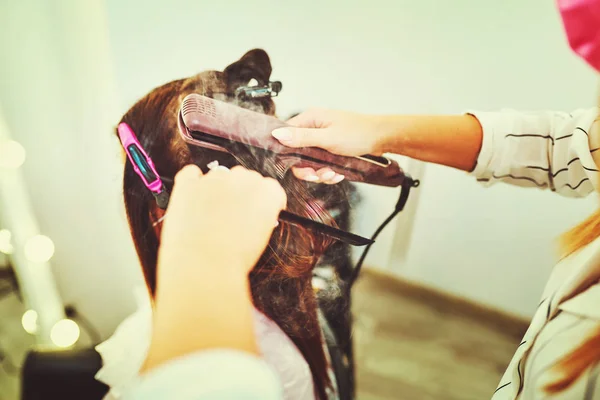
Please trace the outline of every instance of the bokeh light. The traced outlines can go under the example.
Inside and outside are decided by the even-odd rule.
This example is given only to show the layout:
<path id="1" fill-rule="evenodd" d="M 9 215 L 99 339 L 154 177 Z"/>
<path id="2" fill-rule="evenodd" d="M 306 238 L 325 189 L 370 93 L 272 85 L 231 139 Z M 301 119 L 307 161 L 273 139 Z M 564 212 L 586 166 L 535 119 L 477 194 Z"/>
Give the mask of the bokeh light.
<path id="1" fill-rule="evenodd" d="M 80 330 L 78 324 L 72 320 L 68 319 L 62 319 L 55 324 L 52 329 L 50 335 L 52 341 L 56 346 L 64 348 L 69 347 L 76 343 L 79 338 L 80 334 Z"/>
<path id="2" fill-rule="evenodd" d="M 47 262 L 53 256 L 55 249 L 54 244 L 51 239 L 46 236 L 42 235 L 37 235 L 30 238 L 25 244 L 24 249 L 25 255 L 27 259 L 33 262 Z"/>

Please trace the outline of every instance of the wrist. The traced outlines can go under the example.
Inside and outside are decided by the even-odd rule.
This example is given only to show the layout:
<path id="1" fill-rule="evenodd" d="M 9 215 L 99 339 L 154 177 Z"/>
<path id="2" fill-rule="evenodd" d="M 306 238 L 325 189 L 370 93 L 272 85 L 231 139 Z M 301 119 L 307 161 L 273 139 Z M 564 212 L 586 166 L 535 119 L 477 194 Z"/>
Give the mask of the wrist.
<path id="1" fill-rule="evenodd" d="M 394 153 L 402 155 L 402 149 L 406 148 L 408 138 L 410 137 L 406 134 L 407 129 L 410 125 L 410 117 L 398 115 L 389 115 L 385 116 L 375 116 L 375 137 L 374 150 L 375 154 Z"/>
<path id="2" fill-rule="evenodd" d="M 202 260 L 195 260 L 194 265 L 186 266 L 187 259 L 172 258 L 169 263 L 159 263 L 158 270 L 158 279 L 156 293 L 156 309 L 162 313 L 172 315 L 180 310 L 187 313 L 187 309 L 193 310 L 201 304 L 209 304 L 217 298 L 235 295 L 235 298 L 241 298 L 250 299 L 251 295 L 249 283 L 247 270 L 235 264 L 235 261 L 225 262 L 221 259 L 217 262 L 211 262 L 209 257 Z M 191 279 L 190 274 L 194 275 Z M 166 269 L 162 270 L 167 265 Z"/>
<path id="3" fill-rule="evenodd" d="M 225 251 L 219 246 L 200 245 L 196 242 L 187 243 L 183 240 L 169 243 L 162 242 L 159 249 L 157 271 L 160 276 L 159 281 L 165 284 L 173 280 L 180 284 L 188 282 L 187 276 L 192 270 L 195 276 L 205 274 L 211 282 L 234 279 L 238 281 L 247 281 L 248 274 L 252 267 L 251 262 L 246 262 L 243 255 L 234 251 Z M 163 268 L 169 273 L 160 274 Z M 198 283 L 196 278 L 193 283 Z"/>
<path id="4" fill-rule="evenodd" d="M 254 329 L 252 298 L 248 280 L 229 277 L 216 270 L 213 276 L 207 276 L 203 283 L 197 284 L 201 280 L 193 279 L 195 285 L 183 282 L 179 285 L 159 285 L 156 296 L 156 305 L 154 313 L 152 338 L 146 361 L 142 369 L 148 370 L 172 359 L 194 352 L 218 348 L 234 349 L 254 354 L 258 353 Z"/>

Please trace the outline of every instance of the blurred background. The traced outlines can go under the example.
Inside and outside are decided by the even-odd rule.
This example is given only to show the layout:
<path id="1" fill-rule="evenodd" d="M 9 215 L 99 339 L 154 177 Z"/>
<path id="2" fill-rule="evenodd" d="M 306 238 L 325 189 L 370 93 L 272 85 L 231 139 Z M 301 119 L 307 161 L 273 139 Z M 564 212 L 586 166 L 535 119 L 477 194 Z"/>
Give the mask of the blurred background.
<path id="1" fill-rule="evenodd" d="M 284 1 L 24 0 L 0 0 L 0 242 L 0 377 L 0 400 L 19 398 L 18 371 L 26 351 L 33 345 L 84 346 L 110 336 L 120 322 L 137 308 L 136 294 L 144 285 L 122 207 L 120 180 L 123 160 L 113 131 L 122 113 L 155 86 L 209 69 L 221 70 L 252 48 L 262 48 L 270 54 L 274 79 L 283 81 L 283 90 L 276 100 L 278 115 L 283 118 L 312 106 L 338 108 L 370 113 L 460 113 L 471 109 L 570 110 L 596 105 L 597 78 L 568 48 L 553 0 L 456 0 Z M 567 199 L 551 193 L 500 185 L 485 189 L 464 173 L 398 157 L 403 168 L 422 182 L 411 194 L 406 210 L 382 233 L 367 259 L 365 274 L 354 297 L 358 385 L 358 399 L 481 399 L 491 395 L 535 308 L 555 260 L 554 245 L 558 235 L 587 216 L 596 206 L 596 198 Z M 392 209 L 398 194 L 394 189 L 357 185 L 362 200 L 353 213 L 352 231 L 369 236 Z"/>

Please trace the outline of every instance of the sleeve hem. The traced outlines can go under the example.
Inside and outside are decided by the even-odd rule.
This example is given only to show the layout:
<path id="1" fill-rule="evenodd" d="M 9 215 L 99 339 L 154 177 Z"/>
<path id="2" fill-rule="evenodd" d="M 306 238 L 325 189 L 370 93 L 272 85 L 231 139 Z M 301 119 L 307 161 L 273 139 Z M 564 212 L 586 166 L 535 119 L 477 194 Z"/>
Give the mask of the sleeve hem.
<path id="1" fill-rule="evenodd" d="M 477 158 L 475 168 L 468 174 L 475 176 L 477 179 L 489 174 L 488 173 L 493 154 L 493 137 L 495 133 L 494 114 L 490 113 L 480 112 L 468 110 L 464 114 L 472 116 L 477 119 L 482 129 L 482 142 L 480 151 Z"/>

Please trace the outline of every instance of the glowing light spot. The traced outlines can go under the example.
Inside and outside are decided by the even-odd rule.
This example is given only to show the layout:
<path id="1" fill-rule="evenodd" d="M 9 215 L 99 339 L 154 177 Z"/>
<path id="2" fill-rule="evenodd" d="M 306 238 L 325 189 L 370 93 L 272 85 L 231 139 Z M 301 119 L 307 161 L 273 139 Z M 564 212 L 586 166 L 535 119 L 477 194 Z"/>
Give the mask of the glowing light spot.
<path id="1" fill-rule="evenodd" d="M 53 256 L 55 249 L 54 244 L 51 239 L 46 236 L 42 235 L 37 235 L 30 238 L 26 243 L 24 247 L 25 257 L 26 255 L 27 259 L 33 262 L 47 262 Z"/>
<path id="2" fill-rule="evenodd" d="M 80 334 L 80 330 L 78 324 L 72 320 L 68 319 L 62 319 L 55 324 L 51 330 L 50 337 L 52 341 L 56 346 L 64 348 L 69 347 L 76 343 L 79 338 Z"/>
<path id="3" fill-rule="evenodd" d="M 35 334 L 38 329 L 37 319 L 38 321 L 38 315 L 36 311 L 30 309 L 25 312 L 22 317 L 21 322 L 23 327 L 26 332 L 30 334 Z"/>
<path id="4" fill-rule="evenodd" d="M 24 163 L 26 156 L 25 150 L 21 144 L 13 140 L 8 140 L 0 143 L 0 167 L 5 168 L 18 168 Z"/>

